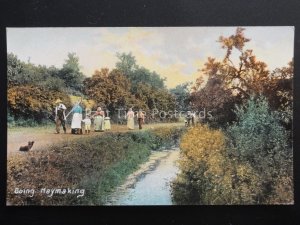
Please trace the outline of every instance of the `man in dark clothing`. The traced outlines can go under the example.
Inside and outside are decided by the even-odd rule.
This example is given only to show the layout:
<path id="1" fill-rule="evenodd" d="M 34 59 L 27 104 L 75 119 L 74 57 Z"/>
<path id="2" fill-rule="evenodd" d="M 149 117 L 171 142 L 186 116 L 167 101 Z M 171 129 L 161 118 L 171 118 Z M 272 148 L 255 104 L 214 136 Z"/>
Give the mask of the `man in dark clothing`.
<path id="1" fill-rule="evenodd" d="M 60 99 L 57 99 L 55 103 L 58 105 L 55 108 L 55 115 L 56 131 L 58 133 L 60 133 L 60 125 L 62 125 L 64 132 L 65 133 L 66 133 L 66 129 L 65 124 L 66 118 L 65 113 L 66 107 L 62 102 Z"/>
<path id="2" fill-rule="evenodd" d="M 139 109 L 137 117 L 138 119 L 139 129 L 142 129 L 142 125 L 144 122 L 145 115 L 144 114 L 141 109 Z"/>

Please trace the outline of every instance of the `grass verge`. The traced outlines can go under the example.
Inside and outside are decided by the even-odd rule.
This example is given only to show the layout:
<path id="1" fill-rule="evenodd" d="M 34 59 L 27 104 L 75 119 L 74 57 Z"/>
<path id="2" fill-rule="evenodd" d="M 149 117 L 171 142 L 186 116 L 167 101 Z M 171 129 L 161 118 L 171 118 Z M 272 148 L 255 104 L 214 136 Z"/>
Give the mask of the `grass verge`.
<path id="1" fill-rule="evenodd" d="M 8 160 L 7 201 L 13 205 L 100 205 L 104 203 L 108 194 L 117 186 L 122 183 L 127 176 L 138 168 L 139 165 L 147 160 L 152 150 L 157 150 L 178 144 L 178 140 L 183 132 L 185 128 L 173 127 L 161 127 L 163 128 L 151 129 L 144 131 L 121 133 L 106 133 L 100 136 L 83 137 L 51 146 L 45 149 L 40 149 L 26 153 L 22 153 L 11 156 Z M 84 190 L 84 195 L 79 197 L 78 190 Z M 68 192 L 63 194 L 63 189 Z"/>

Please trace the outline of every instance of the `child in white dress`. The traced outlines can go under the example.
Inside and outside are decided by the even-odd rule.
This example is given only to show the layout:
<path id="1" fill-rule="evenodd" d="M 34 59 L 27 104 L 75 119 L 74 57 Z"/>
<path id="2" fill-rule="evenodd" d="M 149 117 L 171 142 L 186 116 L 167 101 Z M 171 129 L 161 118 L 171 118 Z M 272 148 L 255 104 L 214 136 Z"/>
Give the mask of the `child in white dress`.
<path id="1" fill-rule="evenodd" d="M 91 120 L 89 116 L 90 115 L 87 115 L 84 120 L 81 121 L 84 122 L 85 126 L 85 134 L 89 134 L 90 133 L 91 125 Z"/>

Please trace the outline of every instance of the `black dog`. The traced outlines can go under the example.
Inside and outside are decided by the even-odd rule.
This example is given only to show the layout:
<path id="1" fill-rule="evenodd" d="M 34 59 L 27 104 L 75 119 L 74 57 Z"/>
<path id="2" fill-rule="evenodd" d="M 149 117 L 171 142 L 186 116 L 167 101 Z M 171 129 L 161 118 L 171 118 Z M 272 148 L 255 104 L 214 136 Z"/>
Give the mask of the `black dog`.
<path id="1" fill-rule="evenodd" d="M 34 141 L 29 141 L 27 146 L 21 146 L 19 149 L 19 151 L 29 151 L 32 147 L 34 143 Z"/>

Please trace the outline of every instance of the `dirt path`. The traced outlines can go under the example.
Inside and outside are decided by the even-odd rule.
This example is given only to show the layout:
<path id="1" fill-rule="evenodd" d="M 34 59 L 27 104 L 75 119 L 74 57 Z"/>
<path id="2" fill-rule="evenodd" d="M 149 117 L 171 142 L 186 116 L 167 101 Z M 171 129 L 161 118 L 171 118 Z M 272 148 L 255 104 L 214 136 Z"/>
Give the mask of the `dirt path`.
<path id="1" fill-rule="evenodd" d="M 8 156 L 18 152 L 20 146 L 27 145 L 28 141 L 35 141 L 34 145 L 32 150 L 48 146 L 52 144 L 57 143 L 62 141 L 71 140 L 85 136 L 83 135 L 76 135 L 70 134 L 70 129 L 67 129 L 67 134 L 55 134 L 55 126 L 45 126 L 43 127 L 38 127 L 18 128 L 8 129 L 7 142 L 7 150 Z M 95 132 L 91 131 L 90 136 L 102 135 L 103 133 L 112 132 L 128 132 L 126 125 L 112 125 L 112 129 L 110 131 L 100 132 Z M 144 125 L 143 129 L 150 129 L 164 126 L 173 126 L 184 125 L 180 123 L 161 123 L 159 124 L 148 124 Z M 137 126 L 135 130 L 138 130 Z"/>

